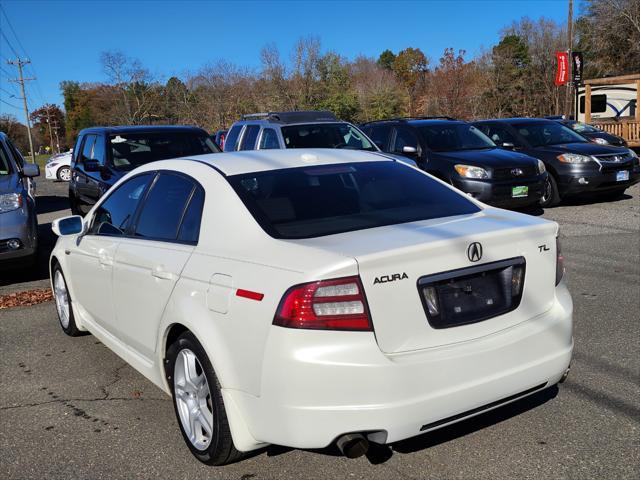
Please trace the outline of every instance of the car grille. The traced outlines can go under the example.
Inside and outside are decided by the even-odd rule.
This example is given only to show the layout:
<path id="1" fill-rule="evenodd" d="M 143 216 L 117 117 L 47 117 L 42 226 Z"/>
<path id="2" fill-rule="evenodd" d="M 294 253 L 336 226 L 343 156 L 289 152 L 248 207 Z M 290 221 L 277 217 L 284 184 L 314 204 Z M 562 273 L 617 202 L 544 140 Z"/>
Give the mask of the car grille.
<path id="1" fill-rule="evenodd" d="M 599 163 L 601 167 L 601 171 L 605 172 L 623 169 L 632 167 L 634 162 L 634 157 L 629 153 L 624 153 L 622 154 L 610 154 L 594 156 L 594 157 Z"/>
<path id="2" fill-rule="evenodd" d="M 498 180 L 513 179 L 523 178 L 535 176 L 538 174 L 536 166 L 517 166 L 512 167 L 493 168 L 493 178 Z"/>

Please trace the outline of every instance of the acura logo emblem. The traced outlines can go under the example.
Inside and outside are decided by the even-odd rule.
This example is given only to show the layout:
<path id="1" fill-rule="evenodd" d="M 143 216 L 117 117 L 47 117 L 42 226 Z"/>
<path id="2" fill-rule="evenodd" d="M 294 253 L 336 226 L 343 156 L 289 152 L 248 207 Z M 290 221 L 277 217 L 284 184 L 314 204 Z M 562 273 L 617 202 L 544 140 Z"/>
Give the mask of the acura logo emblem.
<path id="1" fill-rule="evenodd" d="M 511 170 L 511 174 L 514 176 L 522 176 L 524 172 L 523 171 L 522 169 L 518 168 L 514 168 Z"/>
<path id="2" fill-rule="evenodd" d="M 469 259 L 471 262 L 475 262 L 479 261 L 482 257 L 483 252 L 482 245 L 478 242 L 474 242 L 469 245 L 467 251 L 467 255 Z"/>

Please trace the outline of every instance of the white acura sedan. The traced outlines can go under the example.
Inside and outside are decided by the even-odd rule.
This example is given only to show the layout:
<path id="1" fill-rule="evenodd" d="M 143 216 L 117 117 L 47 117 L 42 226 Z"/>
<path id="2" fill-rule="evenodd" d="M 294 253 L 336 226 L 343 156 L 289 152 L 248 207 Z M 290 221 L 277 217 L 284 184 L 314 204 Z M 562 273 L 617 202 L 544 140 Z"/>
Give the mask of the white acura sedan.
<path id="1" fill-rule="evenodd" d="M 51 257 L 51 277 L 61 328 L 71 336 L 87 330 L 173 398 L 177 420 L 187 444 L 198 460 L 217 465 L 235 461 L 242 453 L 270 443 L 301 448 L 323 448 L 333 443 L 349 458 L 363 454 L 371 442 L 388 443 L 412 437 L 473 416 L 557 384 L 567 376 L 572 353 L 572 300 L 564 282 L 557 224 L 539 218 L 488 207 L 415 168 L 365 152 L 328 150 L 270 150 L 206 155 L 197 158 L 160 161 L 137 168 L 114 185 L 84 218 L 76 216 L 57 220 L 52 226 L 59 238 Z"/>

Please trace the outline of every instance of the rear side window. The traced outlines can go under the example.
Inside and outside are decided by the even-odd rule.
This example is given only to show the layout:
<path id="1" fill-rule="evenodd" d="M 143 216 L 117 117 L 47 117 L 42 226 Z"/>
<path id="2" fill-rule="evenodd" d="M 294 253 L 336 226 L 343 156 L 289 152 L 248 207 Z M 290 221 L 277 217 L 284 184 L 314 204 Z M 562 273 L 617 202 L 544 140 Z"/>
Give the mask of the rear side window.
<path id="1" fill-rule="evenodd" d="M 476 213 L 481 209 L 462 195 L 422 173 L 397 162 L 367 162 L 346 164 L 294 168 L 231 176 L 227 179 L 256 220 L 268 234 L 276 238 L 309 238 L 382 226 L 457 215 Z"/>
<path id="2" fill-rule="evenodd" d="M 143 206 L 136 225 L 134 236 L 143 238 L 170 241 L 176 241 L 178 232 L 187 205 L 192 195 L 195 185 L 193 181 L 183 176 L 167 173 L 161 173 L 153 184 Z"/>
<path id="3" fill-rule="evenodd" d="M 204 202 L 204 190 L 198 186 L 194 191 L 190 200 L 187 208 L 183 217 L 178 236 L 178 240 L 182 242 L 194 243 L 198 242 L 201 220 Z"/>
<path id="4" fill-rule="evenodd" d="M 4 146 L 0 141 L 0 176 L 9 174 L 12 172 L 11 163 L 8 156 L 7 152 L 5 150 Z"/>
<path id="5" fill-rule="evenodd" d="M 90 234 L 105 235 L 124 235 L 132 220 L 139 203 L 146 188 L 153 175 L 149 173 L 140 175 L 132 178 L 122 184 L 112 193 L 108 197 L 97 209 L 89 232 Z"/>
<path id="6" fill-rule="evenodd" d="M 279 149 L 280 147 L 278 138 L 277 134 L 275 130 L 270 128 L 266 128 L 262 130 L 262 134 L 259 145 L 259 149 Z"/>
<path id="7" fill-rule="evenodd" d="M 236 125 L 231 128 L 226 137 L 224 143 L 224 151 L 226 152 L 235 151 L 241 130 L 242 130 L 242 125 Z"/>

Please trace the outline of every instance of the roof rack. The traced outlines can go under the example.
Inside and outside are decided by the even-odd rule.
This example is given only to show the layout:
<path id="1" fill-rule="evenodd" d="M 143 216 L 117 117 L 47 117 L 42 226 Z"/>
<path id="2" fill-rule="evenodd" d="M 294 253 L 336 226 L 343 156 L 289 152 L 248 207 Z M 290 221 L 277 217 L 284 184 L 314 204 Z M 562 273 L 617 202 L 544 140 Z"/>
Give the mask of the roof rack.
<path id="1" fill-rule="evenodd" d="M 441 120 L 458 121 L 459 119 L 447 116 L 411 116 L 407 117 L 397 117 L 380 120 L 378 120 L 367 122 L 360 124 L 363 125 L 379 122 L 400 121 L 423 120 Z"/>
<path id="2" fill-rule="evenodd" d="M 291 111 L 289 112 L 268 112 L 248 114 L 242 116 L 242 120 L 259 120 L 266 119 L 276 121 L 282 123 L 297 123 L 319 121 L 336 121 L 338 120 L 332 112 L 328 111 Z"/>

